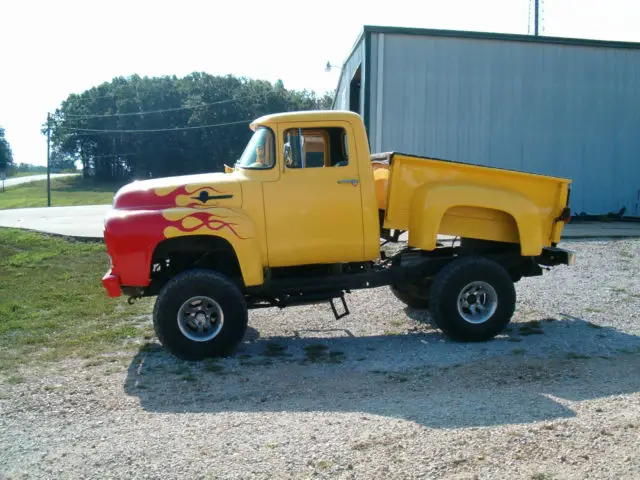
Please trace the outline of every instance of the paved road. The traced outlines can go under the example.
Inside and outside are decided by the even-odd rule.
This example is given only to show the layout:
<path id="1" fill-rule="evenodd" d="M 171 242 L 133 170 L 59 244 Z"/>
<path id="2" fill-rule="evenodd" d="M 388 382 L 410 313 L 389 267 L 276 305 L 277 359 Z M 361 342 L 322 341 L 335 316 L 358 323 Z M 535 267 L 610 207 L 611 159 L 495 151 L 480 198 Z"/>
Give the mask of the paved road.
<path id="1" fill-rule="evenodd" d="M 35 175 L 23 177 L 9 178 L 4 181 L 5 188 L 11 187 L 19 185 L 36 181 L 47 180 L 47 174 L 43 174 L 41 175 Z M 51 174 L 50 177 L 53 178 L 58 178 L 70 176 L 75 176 L 80 174 L 64 173 L 66 174 Z M 0 179 L 0 186 L 2 185 L 2 181 Z"/>
<path id="2" fill-rule="evenodd" d="M 30 229 L 50 233 L 79 237 L 102 238 L 104 217 L 112 205 L 95 205 L 93 206 L 53 207 L 0 210 L 0 227 L 9 227 Z M 597 237 L 612 238 L 619 238 L 640 237 L 640 223 L 618 222 L 575 222 L 565 226 L 563 238 L 593 238 Z"/>

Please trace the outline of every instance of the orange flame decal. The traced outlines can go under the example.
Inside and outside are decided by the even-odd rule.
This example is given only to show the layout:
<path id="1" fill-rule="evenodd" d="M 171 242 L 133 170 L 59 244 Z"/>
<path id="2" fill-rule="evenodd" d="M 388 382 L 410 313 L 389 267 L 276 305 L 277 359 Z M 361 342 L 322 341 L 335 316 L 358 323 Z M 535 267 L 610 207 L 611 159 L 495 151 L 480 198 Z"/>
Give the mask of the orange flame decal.
<path id="1" fill-rule="evenodd" d="M 158 188 L 154 190 L 155 194 L 162 197 L 171 196 L 177 207 L 185 207 L 201 209 L 206 209 L 211 207 L 216 204 L 216 200 L 222 200 L 234 196 L 231 192 L 223 191 L 207 185 L 188 185 L 175 188 L 176 187 Z"/>
<path id="2" fill-rule="evenodd" d="M 254 237 L 253 225 L 247 218 L 229 208 L 216 205 L 217 201 L 232 197 L 232 193 L 204 184 L 193 184 L 176 187 L 154 189 L 155 195 L 168 197 L 168 203 L 176 206 L 167 209 L 162 212 L 163 218 L 170 223 L 163 230 L 163 235 L 167 238 L 190 235 L 218 235 L 222 236 L 231 235 L 243 240 Z"/>
<path id="3" fill-rule="evenodd" d="M 164 229 L 164 237 L 169 238 L 187 235 L 203 235 L 228 232 L 239 239 L 243 240 L 251 237 L 251 228 L 247 221 L 239 216 L 229 215 L 221 215 L 220 211 L 232 212 L 226 209 L 215 208 L 206 210 L 176 209 L 168 210 L 163 213 L 163 217 L 173 223 Z"/>

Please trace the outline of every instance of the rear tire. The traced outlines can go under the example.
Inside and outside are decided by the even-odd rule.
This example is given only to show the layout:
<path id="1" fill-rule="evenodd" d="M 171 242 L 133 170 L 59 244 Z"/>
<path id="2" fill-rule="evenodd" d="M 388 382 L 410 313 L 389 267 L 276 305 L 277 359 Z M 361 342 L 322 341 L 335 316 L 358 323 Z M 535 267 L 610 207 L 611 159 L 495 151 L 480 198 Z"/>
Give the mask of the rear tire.
<path id="1" fill-rule="evenodd" d="M 161 344 L 175 356 L 184 360 L 196 361 L 211 357 L 227 356 L 234 351 L 246 332 L 248 320 L 248 311 L 244 297 L 238 287 L 223 275 L 212 271 L 196 269 L 183 272 L 175 276 L 164 285 L 157 297 L 153 314 L 154 327 Z"/>
<path id="2" fill-rule="evenodd" d="M 516 296 L 513 282 L 507 271 L 499 264 L 491 260 L 474 256 L 455 260 L 441 270 L 436 277 L 431 290 L 430 313 L 434 322 L 447 336 L 456 341 L 471 342 L 487 341 L 501 332 L 510 322 L 515 310 Z"/>

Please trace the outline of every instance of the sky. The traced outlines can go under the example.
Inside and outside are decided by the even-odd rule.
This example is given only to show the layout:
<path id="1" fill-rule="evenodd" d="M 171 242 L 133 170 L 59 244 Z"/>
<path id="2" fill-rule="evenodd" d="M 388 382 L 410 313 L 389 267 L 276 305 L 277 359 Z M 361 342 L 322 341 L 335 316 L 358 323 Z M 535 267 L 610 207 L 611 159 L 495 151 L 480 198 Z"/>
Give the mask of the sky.
<path id="1" fill-rule="evenodd" d="M 143 76 L 170 75 L 184 76 L 196 70 L 219 76 L 229 74 L 274 81 L 282 79 L 286 88 L 314 90 L 319 93 L 333 90 L 337 84 L 339 67 L 325 73 L 325 63 L 341 66 L 364 25 L 379 25 L 526 34 L 532 29 L 530 0 L 376 0 L 270 1 L 162 0 L 56 1 L 4 0 L 0 6 L 1 23 L 0 32 L 0 126 L 4 127 L 17 163 L 46 164 L 46 137 L 39 132 L 48 112 L 53 112 L 70 93 L 78 93 L 115 77 L 136 74 Z M 541 0 L 541 35 L 640 42 L 640 0 Z"/>

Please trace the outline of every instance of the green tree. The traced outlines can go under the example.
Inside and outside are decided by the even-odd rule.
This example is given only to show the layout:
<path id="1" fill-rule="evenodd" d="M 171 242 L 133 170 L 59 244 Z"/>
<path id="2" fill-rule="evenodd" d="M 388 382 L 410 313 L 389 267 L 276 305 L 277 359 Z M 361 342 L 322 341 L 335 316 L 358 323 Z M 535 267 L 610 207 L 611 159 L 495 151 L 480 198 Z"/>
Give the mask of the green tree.
<path id="1" fill-rule="evenodd" d="M 174 76 L 154 77 L 118 77 L 79 94 L 70 94 L 52 116 L 52 142 L 55 153 L 68 161 L 81 161 L 84 175 L 92 175 L 101 180 L 106 180 L 135 177 L 142 178 L 216 171 L 223 171 L 223 163 L 233 163 L 240 155 L 252 133 L 248 127 L 250 121 L 261 115 L 284 111 L 330 108 L 332 98 L 327 95 L 320 98 L 313 92 L 287 90 L 281 80 L 273 84 L 267 81 L 194 72 L 182 78 Z"/>
<path id="2" fill-rule="evenodd" d="M 53 171 L 75 171 L 76 167 L 75 163 L 76 161 L 73 157 L 58 150 L 54 150 L 50 155 L 50 166 Z"/>
<path id="3" fill-rule="evenodd" d="M 12 167 L 13 163 L 13 157 L 11 148 L 8 142 L 5 137 L 5 132 L 4 128 L 0 127 L 0 172 L 6 172 Z"/>

